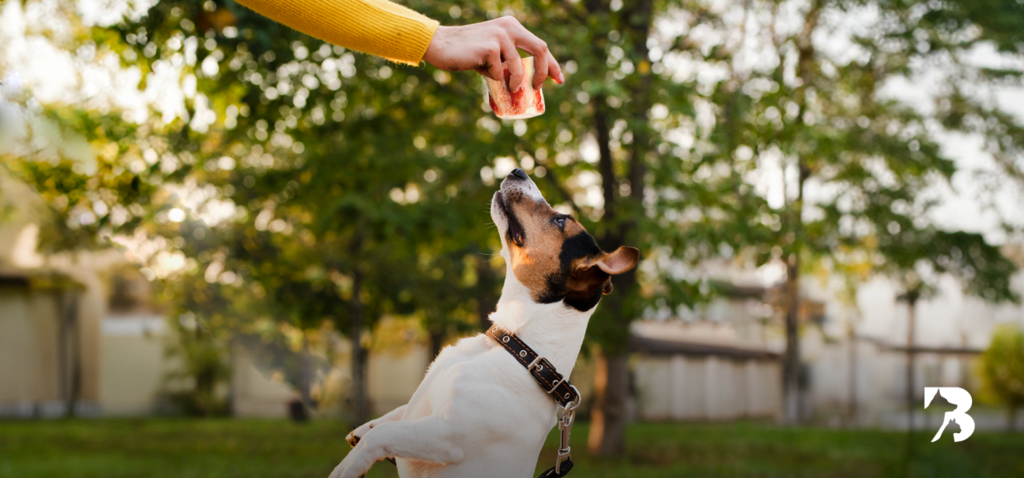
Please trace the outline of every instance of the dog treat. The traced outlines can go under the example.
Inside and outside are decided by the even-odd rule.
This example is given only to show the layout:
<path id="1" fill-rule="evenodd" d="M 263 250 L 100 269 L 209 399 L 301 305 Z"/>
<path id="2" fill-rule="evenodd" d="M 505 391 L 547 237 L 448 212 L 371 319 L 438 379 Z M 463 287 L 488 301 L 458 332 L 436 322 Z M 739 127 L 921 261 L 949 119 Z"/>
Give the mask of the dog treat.
<path id="1" fill-rule="evenodd" d="M 484 76 L 484 81 L 488 91 L 487 94 L 490 107 L 499 118 L 508 119 L 521 119 L 534 117 L 543 114 L 545 110 L 545 105 L 542 90 L 533 88 L 533 78 L 535 71 L 533 57 L 521 58 L 523 70 L 522 89 L 517 93 L 513 93 L 514 85 L 509 84 L 511 75 L 506 62 L 503 63 L 504 81 L 496 81 Z"/>

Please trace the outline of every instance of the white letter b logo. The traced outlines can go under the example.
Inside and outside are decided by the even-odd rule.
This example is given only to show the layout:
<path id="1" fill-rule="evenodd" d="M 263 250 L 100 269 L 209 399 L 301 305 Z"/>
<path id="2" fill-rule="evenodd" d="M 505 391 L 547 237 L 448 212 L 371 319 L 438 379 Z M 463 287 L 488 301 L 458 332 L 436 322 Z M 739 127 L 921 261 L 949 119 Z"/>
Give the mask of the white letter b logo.
<path id="1" fill-rule="evenodd" d="M 966 412 L 971 408 L 973 401 L 971 396 L 966 390 L 956 387 L 924 387 L 924 406 L 927 408 L 937 392 L 950 403 L 957 406 L 955 410 L 945 413 L 943 423 L 938 432 L 932 440 L 933 443 L 940 438 L 945 428 L 951 421 L 955 421 L 960 427 L 962 431 L 953 434 L 954 442 L 960 442 L 965 440 L 972 435 L 975 428 L 975 422 Z"/>

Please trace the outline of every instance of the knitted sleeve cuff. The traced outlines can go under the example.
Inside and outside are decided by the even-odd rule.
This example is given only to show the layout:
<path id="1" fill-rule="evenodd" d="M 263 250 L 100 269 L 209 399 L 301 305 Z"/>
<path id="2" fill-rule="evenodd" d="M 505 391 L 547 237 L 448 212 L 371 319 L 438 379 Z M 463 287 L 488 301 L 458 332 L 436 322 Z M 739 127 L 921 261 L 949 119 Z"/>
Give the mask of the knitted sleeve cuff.
<path id="1" fill-rule="evenodd" d="M 438 26 L 438 22 L 405 7 L 385 0 L 238 0 L 238 2 L 259 13 L 299 31 L 337 45 L 375 55 L 400 63 L 418 65 L 422 58 Z"/>

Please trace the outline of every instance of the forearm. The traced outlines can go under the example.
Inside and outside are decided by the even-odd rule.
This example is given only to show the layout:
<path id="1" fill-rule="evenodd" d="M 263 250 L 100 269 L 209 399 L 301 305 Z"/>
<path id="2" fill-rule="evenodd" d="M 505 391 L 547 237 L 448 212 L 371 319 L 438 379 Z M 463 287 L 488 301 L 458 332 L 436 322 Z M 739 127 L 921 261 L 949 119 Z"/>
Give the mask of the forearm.
<path id="1" fill-rule="evenodd" d="M 346 440 L 353 448 L 368 432 L 379 424 L 394 421 L 401 420 L 407 405 L 402 405 L 385 415 L 377 419 L 368 422 L 360 426 L 351 432 L 346 436 Z"/>
<path id="2" fill-rule="evenodd" d="M 399 420 L 402 418 L 407 405 L 403 405 L 381 417 L 376 420 L 370 422 L 375 426 L 380 423 L 389 422 Z"/>
<path id="3" fill-rule="evenodd" d="M 238 0 L 238 2 L 259 13 L 301 32 L 337 45 L 375 55 L 400 63 L 419 64 L 438 26 L 437 22 L 407 8 L 384 0 Z"/>

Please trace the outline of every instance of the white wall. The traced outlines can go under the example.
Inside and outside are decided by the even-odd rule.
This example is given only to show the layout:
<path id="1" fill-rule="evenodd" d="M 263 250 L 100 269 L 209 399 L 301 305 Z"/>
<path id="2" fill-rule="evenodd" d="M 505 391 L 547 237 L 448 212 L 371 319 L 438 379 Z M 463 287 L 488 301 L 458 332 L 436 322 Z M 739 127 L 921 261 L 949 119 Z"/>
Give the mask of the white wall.
<path id="1" fill-rule="evenodd" d="M 233 371 L 231 385 L 232 413 L 237 417 L 281 418 L 288 416 L 288 402 L 298 397 L 298 393 L 282 380 L 274 380 L 261 374 L 255 367 L 247 351 L 239 345 L 233 349 L 232 365 Z"/>
<path id="2" fill-rule="evenodd" d="M 158 316 L 134 316 L 104 319 L 101 328 L 100 368 L 101 372 L 99 403 L 103 414 L 110 416 L 136 416 L 155 413 L 160 405 L 159 400 L 166 375 L 174 366 L 165 353 L 167 342 L 166 327 L 163 318 Z"/>
<path id="3" fill-rule="evenodd" d="M 711 356 L 705 357 L 689 357 L 681 355 L 668 356 L 640 356 L 634 360 L 633 372 L 636 380 L 638 417 L 642 420 L 699 420 L 722 421 L 756 417 L 774 417 L 781 403 L 779 363 L 773 361 L 747 360 L 735 360 Z"/>
<path id="4" fill-rule="evenodd" d="M 42 402 L 60 402 L 59 371 L 59 324 L 58 293 L 34 291 L 28 288 L 6 288 L 0 289 L 0 414 L 19 414 L 26 406 L 30 415 L 35 404 Z"/>

